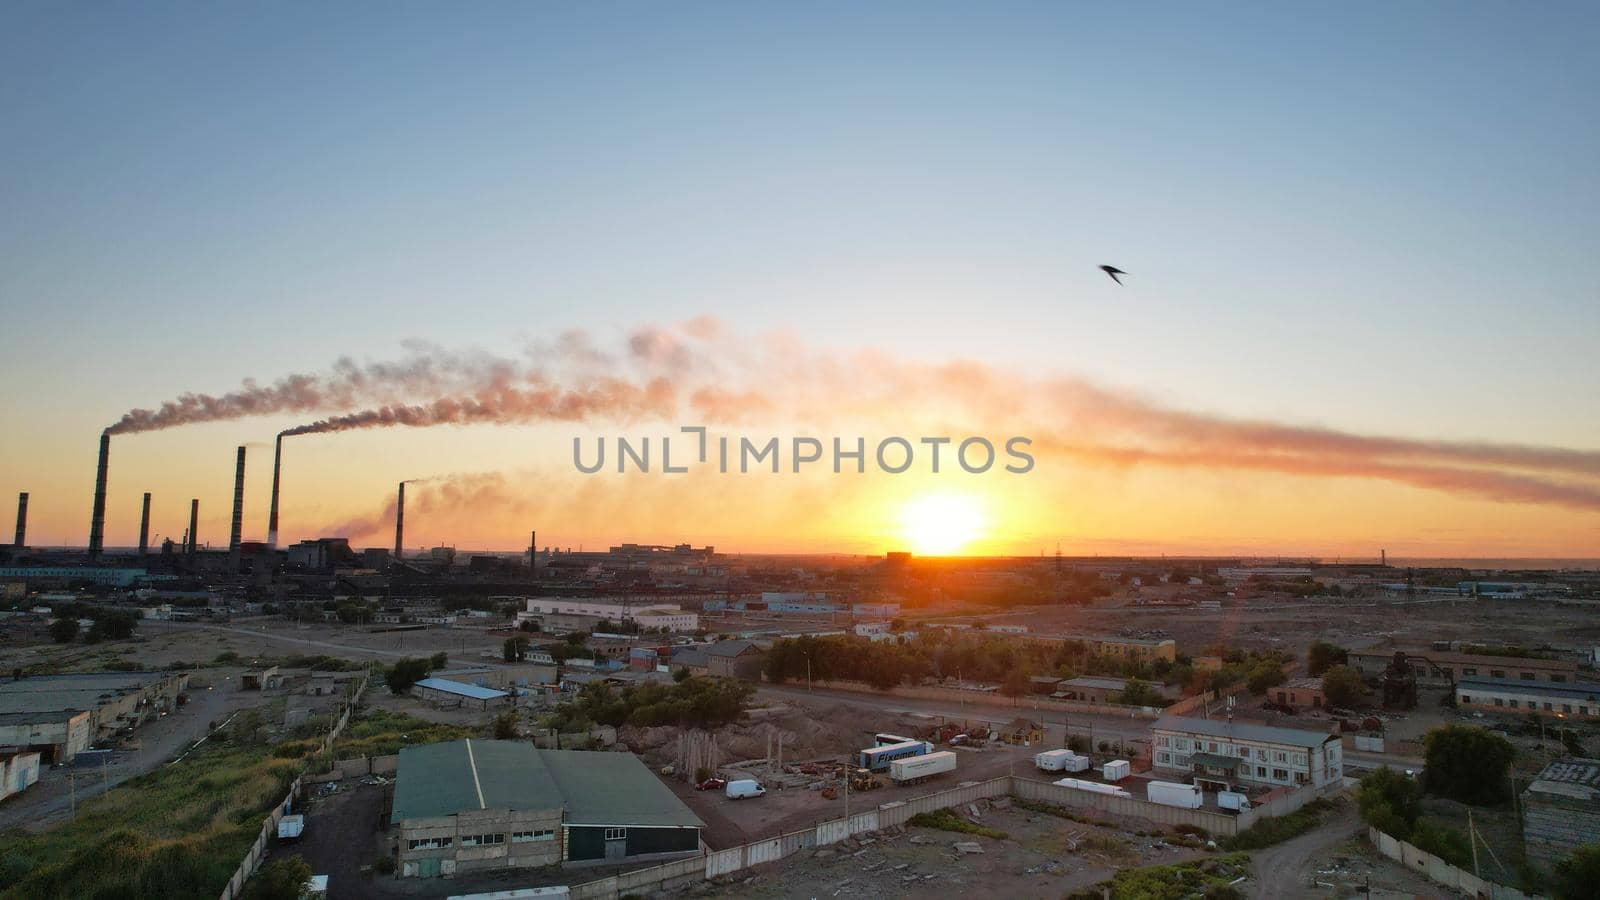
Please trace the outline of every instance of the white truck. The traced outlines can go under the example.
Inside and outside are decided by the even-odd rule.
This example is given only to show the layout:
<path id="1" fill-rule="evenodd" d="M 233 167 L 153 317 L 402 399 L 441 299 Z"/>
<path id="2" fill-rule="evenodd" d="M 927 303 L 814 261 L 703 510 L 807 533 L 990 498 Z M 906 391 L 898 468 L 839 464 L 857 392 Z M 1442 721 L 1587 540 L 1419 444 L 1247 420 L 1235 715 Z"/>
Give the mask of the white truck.
<path id="1" fill-rule="evenodd" d="M 730 781 L 725 785 L 725 796 L 732 800 L 758 797 L 763 796 L 767 791 L 757 781 L 750 779 Z"/>
<path id="2" fill-rule="evenodd" d="M 1187 809 L 1200 809 L 1203 804 L 1203 796 L 1200 786 L 1193 784 L 1182 784 L 1166 782 L 1150 781 L 1147 785 L 1147 800 L 1152 803 Z"/>
<path id="3" fill-rule="evenodd" d="M 1131 799 L 1132 795 L 1127 791 L 1115 785 L 1070 778 L 1063 778 L 1052 783 L 1056 785 L 1088 792 Z"/>
<path id="4" fill-rule="evenodd" d="M 889 763 L 891 781 L 897 784 L 907 785 L 919 783 L 936 775 L 955 771 L 957 762 L 957 754 L 950 751 L 941 751 L 932 753 L 895 760 Z"/>
<path id="5" fill-rule="evenodd" d="M 1078 755 L 1069 749 L 1058 749 L 1041 752 L 1034 757 L 1036 767 L 1044 771 L 1052 771 L 1081 772 L 1086 771 L 1092 766 L 1088 757 Z"/>
<path id="6" fill-rule="evenodd" d="M 1251 808 L 1251 804 L 1247 795 L 1237 792 L 1219 791 L 1217 797 L 1218 807 L 1222 809 L 1242 812 Z"/>

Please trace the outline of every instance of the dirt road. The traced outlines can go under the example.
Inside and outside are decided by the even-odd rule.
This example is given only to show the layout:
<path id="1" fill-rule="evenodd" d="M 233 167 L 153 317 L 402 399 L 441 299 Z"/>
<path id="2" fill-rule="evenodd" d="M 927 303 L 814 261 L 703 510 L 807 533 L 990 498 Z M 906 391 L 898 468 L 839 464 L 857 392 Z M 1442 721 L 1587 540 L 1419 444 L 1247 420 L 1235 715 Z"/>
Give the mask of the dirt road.
<path id="1" fill-rule="evenodd" d="M 1255 897 L 1272 899 L 1321 895 L 1312 887 L 1312 865 L 1318 857 L 1357 834 L 1361 827 L 1355 804 L 1346 800 L 1320 825 L 1306 833 L 1283 843 L 1252 853 Z"/>

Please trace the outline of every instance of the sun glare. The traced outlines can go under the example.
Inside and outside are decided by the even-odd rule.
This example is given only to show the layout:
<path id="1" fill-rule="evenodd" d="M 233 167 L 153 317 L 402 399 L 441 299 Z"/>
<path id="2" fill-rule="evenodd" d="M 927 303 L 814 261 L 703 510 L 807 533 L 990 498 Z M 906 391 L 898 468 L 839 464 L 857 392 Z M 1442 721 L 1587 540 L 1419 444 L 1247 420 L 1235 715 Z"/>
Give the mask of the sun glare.
<path id="1" fill-rule="evenodd" d="M 985 534 L 986 518 L 980 503 L 972 497 L 960 494 L 939 493 L 920 496 L 906 502 L 901 513 L 901 537 L 916 555 L 936 556 L 960 553 L 973 541 Z"/>

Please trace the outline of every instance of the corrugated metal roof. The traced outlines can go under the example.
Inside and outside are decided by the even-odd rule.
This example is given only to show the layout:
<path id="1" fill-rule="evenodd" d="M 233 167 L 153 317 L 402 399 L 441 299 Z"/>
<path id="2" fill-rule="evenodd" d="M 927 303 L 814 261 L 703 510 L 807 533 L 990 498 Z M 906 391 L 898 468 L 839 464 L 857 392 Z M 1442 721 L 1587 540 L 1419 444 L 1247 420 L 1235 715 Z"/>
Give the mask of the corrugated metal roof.
<path id="1" fill-rule="evenodd" d="M 565 809 L 564 821 L 570 824 L 628 826 L 702 826 L 694 814 L 631 753 L 541 750 L 521 741 L 466 740 L 401 749 L 391 822 L 413 818 L 440 817 L 482 808 L 524 810 Z"/>
<path id="2" fill-rule="evenodd" d="M 506 692 L 476 685 L 441 678 L 431 677 L 416 682 L 417 686 L 441 691 L 480 700 L 498 699 L 508 696 Z"/>

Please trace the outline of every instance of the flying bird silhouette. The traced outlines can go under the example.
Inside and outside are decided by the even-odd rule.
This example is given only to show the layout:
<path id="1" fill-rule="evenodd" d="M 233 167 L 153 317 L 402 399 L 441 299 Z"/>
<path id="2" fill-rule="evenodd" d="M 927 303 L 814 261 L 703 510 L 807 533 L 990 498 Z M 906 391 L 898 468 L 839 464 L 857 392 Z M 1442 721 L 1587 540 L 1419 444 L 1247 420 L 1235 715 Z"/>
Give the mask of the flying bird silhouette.
<path id="1" fill-rule="evenodd" d="M 1099 268 L 1120 285 L 1121 284 L 1119 274 L 1129 274 L 1111 265 L 1100 265 Z"/>

